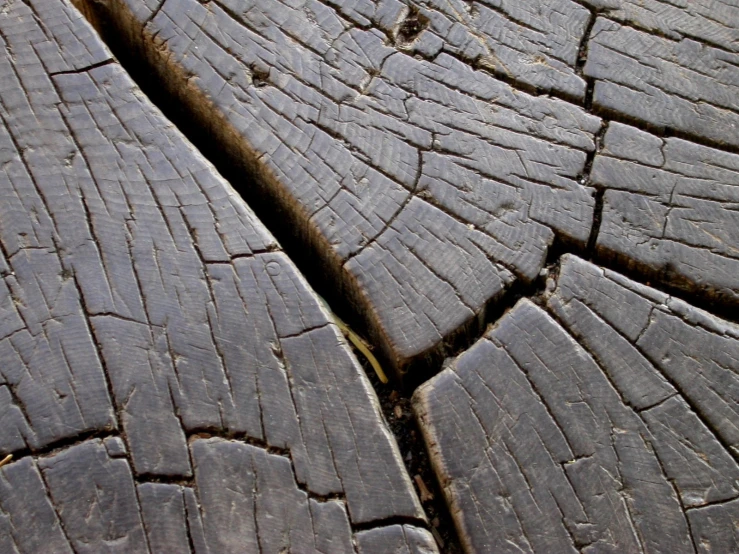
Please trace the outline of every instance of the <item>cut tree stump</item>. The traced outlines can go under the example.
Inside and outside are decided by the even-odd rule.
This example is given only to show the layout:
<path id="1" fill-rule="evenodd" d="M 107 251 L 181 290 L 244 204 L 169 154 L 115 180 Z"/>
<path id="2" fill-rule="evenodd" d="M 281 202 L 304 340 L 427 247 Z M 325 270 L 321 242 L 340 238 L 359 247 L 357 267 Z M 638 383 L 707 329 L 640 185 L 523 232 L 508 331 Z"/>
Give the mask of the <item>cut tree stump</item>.
<path id="1" fill-rule="evenodd" d="M 563 257 L 556 286 L 541 307 L 524 298 L 481 340 L 415 393 L 414 403 L 436 472 L 467 550 L 471 552 L 696 552 L 735 552 L 739 547 L 739 464 L 739 327 L 621 276 L 569 255 Z"/>
<path id="2" fill-rule="evenodd" d="M 592 104 L 597 113 L 638 123 L 653 130 L 666 129 L 732 150 L 739 147 L 737 34 L 731 24 L 734 7 L 714 1 L 712 18 L 704 5 L 682 10 L 656 2 L 500 2 L 300 1 L 269 0 L 245 4 L 232 0 L 165 0 L 160 3 L 114 0 L 100 4 L 78 0 L 108 36 L 145 63 L 203 133 L 213 136 L 232 163 L 256 178 L 251 193 L 278 207 L 291 228 L 350 302 L 385 359 L 400 374 L 441 361 L 464 336 L 480 333 L 487 313 L 517 283 L 528 285 L 538 276 L 555 241 L 582 252 L 594 227 L 596 204 L 588 175 L 602 121 L 575 103 Z"/>
<path id="3" fill-rule="evenodd" d="M 429 353 L 440 353 L 461 329 L 478 329 L 488 304 L 498 299 L 515 281 L 530 282 L 539 274 L 554 238 L 584 247 L 593 225 L 594 191 L 583 184 L 583 173 L 602 121 L 575 104 L 519 91 L 443 51 L 430 60 L 414 57 L 408 43 L 425 40 L 426 19 L 399 4 L 381 3 L 374 17 L 398 23 L 397 33 L 416 31 L 398 44 L 393 32 L 379 27 L 363 28 L 360 7 L 333 8 L 318 0 L 293 3 L 268 0 L 248 5 L 234 1 L 167 0 L 158 6 L 116 0 L 102 5 L 84 4 L 117 30 L 130 50 L 140 52 L 173 95 L 236 162 L 256 176 L 261 194 L 280 204 L 296 234 L 308 238 L 327 272 L 341 285 L 359 313 L 366 314 L 373 341 L 400 374 Z"/>
<path id="4" fill-rule="evenodd" d="M 434 551 L 423 528 L 425 516 L 368 380 L 313 292 L 253 213 L 187 140 L 149 103 L 74 8 L 61 1 L 32 0 L 7 4 L 0 14 L 0 156 L 0 232 L 2 283 L 0 298 L 0 452 L 16 458 L 0 470 L 0 539 L 3 552 L 167 552 L 194 549 L 198 552 L 291 551 L 347 552 L 355 542 L 367 542 L 366 552 L 380 552 L 364 534 L 385 530 L 392 534 L 399 519 L 410 544 L 417 539 Z"/>
<path id="5" fill-rule="evenodd" d="M 739 552 L 739 59 L 739 6 L 731 0 L 73 0 L 0 0 L 0 554 L 130 552 L 390 553 Z M 377 392 L 345 341 L 330 308 L 347 320 L 395 381 Z"/>

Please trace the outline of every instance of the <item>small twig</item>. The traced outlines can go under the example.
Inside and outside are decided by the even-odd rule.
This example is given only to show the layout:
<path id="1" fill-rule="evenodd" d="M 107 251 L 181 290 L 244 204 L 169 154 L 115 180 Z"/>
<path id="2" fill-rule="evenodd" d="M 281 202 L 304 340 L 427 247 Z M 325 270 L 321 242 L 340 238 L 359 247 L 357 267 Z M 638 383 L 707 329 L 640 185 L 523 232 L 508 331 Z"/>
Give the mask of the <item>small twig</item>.
<path id="1" fill-rule="evenodd" d="M 7 464 L 12 460 L 13 456 L 12 454 L 8 454 L 4 459 L 0 460 L 0 467 L 1 467 Z"/>

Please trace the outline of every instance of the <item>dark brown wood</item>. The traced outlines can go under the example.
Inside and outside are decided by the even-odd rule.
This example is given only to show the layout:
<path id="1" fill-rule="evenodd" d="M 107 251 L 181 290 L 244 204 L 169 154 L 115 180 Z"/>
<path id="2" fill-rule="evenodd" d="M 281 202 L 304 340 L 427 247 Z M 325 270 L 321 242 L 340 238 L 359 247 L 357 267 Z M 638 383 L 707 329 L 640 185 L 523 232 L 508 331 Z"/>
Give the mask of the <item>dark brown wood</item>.
<path id="1" fill-rule="evenodd" d="M 736 527 L 726 523 L 736 517 L 736 500 L 739 496 L 739 416 L 739 328 L 647 287 L 569 255 L 563 257 L 557 281 L 543 308 L 522 299 L 486 336 L 415 393 L 414 404 L 439 479 L 466 549 L 471 552 L 560 552 L 591 551 L 654 552 L 734 551 L 737 545 Z"/>
<path id="2" fill-rule="evenodd" d="M 0 14 L 0 242 L 2 278 L 0 297 L 0 454 L 14 453 L 16 460 L 0 469 L 0 532 L 3 552 L 243 552 L 250 543 L 268 553 L 283 550 L 342 552 L 353 550 L 358 531 L 381 529 L 397 519 L 422 526 L 425 518 L 369 381 L 315 294 L 256 217 L 214 169 L 141 93 L 74 8 L 56 0 L 30 0 L 5 5 Z"/>

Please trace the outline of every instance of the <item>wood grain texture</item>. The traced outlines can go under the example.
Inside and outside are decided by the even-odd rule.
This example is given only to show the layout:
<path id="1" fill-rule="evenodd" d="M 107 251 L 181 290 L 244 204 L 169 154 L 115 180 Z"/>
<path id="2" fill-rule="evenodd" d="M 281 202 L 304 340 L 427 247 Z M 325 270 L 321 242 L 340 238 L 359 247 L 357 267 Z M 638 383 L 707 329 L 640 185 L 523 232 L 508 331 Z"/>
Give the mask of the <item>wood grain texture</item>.
<path id="1" fill-rule="evenodd" d="M 735 517 L 739 486 L 739 439 L 737 435 L 739 387 L 739 328 L 645 286 L 568 255 L 563 257 L 557 283 L 543 308 L 523 299 L 481 340 L 415 393 L 414 403 L 435 469 L 468 552 L 598 552 L 602 551 L 655 552 L 733 551 L 737 532 L 728 522 Z"/>
<path id="2" fill-rule="evenodd" d="M 736 24 L 739 13 L 739 7 L 731 0 L 702 0 L 678 2 L 665 2 L 658 0 L 585 0 L 585 4 L 607 17 L 647 31 L 677 40 L 688 38 L 734 52 L 739 51 L 739 29 Z"/>
<path id="3" fill-rule="evenodd" d="M 188 445 L 195 469 L 193 478 L 177 484 L 137 481 L 126 456 L 112 456 L 106 444 L 109 440 L 91 439 L 37 460 L 28 457 L 0 469 L 0 523 L 10 531 L 1 538 L 8 547 L 3 552 L 150 553 L 189 552 L 199 553 L 242 552 L 370 553 L 401 552 L 430 554 L 438 552 L 429 532 L 410 525 L 388 525 L 353 533 L 346 503 L 339 499 L 320 499 L 307 492 L 298 484 L 289 458 L 243 442 L 218 438 L 194 438 Z"/>
<path id="4" fill-rule="evenodd" d="M 442 51 L 432 60 L 418 59 L 380 28 L 358 28 L 345 10 L 312 0 L 293 6 L 273 0 L 245 5 L 226 1 L 201 4 L 193 0 L 169 0 L 147 16 L 139 3 L 110 2 L 107 14 L 159 72 L 163 81 L 237 160 L 247 160 L 250 170 L 260 177 L 262 191 L 289 212 L 297 234 L 312 238 L 317 253 L 369 321 L 375 340 L 396 369 L 442 344 L 445 338 L 476 319 L 516 278 L 527 282 L 536 276 L 556 235 L 579 245 L 587 242 L 593 214 L 593 192 L 579 182 L 601 121 L 567 102 L 520 92 Z M 397 17 L 411 16 L 401 9 Z"/>
<path id="5" fill-rule="evenodd" d="M 602 147 L 594 160 L 590 182 L 605 189 L 601 226 L 596 245 L 599 256 L 639 272 L 651 278 L 726 305 L 739 305 L 739 156 L 674 138 L 660 138 L 619 123 L 611 123 L 604 137 Z"/>
<path id="6" fill-rule="evenodd" d="M 436 551 L 436 546 L 432 535 L 427 531 L 406 525 L 396 525 L 387 527 L 375 529 L 358 533 L 356 537 L 359 554 L 367 552 L 391 552 L 395 554 L 429 554 Z"/>
<path id="7" fill-rule="evenodd" d="M 2 280 L 0 302 L 0 454 L 14 453 L 20 460 L 2 469 L 0 520 L 7 551 L 116 552 L 170 551 L 175 544 L 213 552 L 242 551 L 229 534 L 248 540 L 250 523 L 232 523 L 226 483 L 238 472 L 260 489 L 254 510 L 264 551 L 280 551 L 283 539 L 299 545 L 308 536 L 338 552 L 352 542 L 356 526 L 371 530 L 394 518 L 419 523 L 425 518 L 368 379 L 314 293 L 256 217 L 225 181 L 141 93 L 72 5 L 54 0 L 7 3 L 0 13 L 0 238 Z M 281 526 L 293 521 L 275 516 L 286 510 L 300 523 L 299 534 L 285 538 Z M 233 506 L 252 501 L 253 490 L 241 487 Z M 201 518 L 192 509 L 207 497 L 213 504 Z M 185 535 L 184 522 L 202 529 L 198 541 Z M 203 432 L 224 438 L 198 439 Z"/>
<path id="8" fill-rule="evenodd" d="M 451 54 L 476 66 L 535 89 L 541 93 L 552 91 L 573 99 L 582 100 L 585 94 L 586 82 L 576 71 L 578 51 L 591 15 L 587 8 L 571 0 L 557 0 L 549 2 L 500 0 L 496 1 L 429 0 L 415 1 L 384 0 L 380 2 L 337 0 L 329 3 L 343 16 L 361 26 L 374 26 L 390 37 L 398 48 L 431 60 L 442 52 Z"/>
<path id="9" fill-rule="evenodd" d="M 642 122 L 656 129 L 668 128 L 716 144 L 734 148 L 739 147 L 739 53 L 714 47 L 690 38 L 674 39 L 652 34 L 599 17 L 594 24 L 587 45 L 587 61 L 583 69 L 585 76 L 595 79 L 593 105 L 602 111 Z"/>

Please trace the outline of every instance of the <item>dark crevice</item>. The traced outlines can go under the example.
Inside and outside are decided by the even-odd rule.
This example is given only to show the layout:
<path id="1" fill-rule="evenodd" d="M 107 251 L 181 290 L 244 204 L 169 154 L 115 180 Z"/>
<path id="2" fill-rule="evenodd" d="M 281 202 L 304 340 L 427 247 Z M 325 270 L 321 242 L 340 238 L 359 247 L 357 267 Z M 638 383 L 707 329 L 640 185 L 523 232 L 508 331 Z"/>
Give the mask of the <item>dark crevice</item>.
<path id="1" fill-rule="evenodd" d="M 55 77 L 61 75 L 66 75 L 79 74 L 91 71 L 99 67 L 109 65 L 116 62 L 115 58 L 108 58 L 107 60 L 86 66 L 78 69 L 49 73 L 49 77 Z"/>
<path id="2" fill-rule="evenodd" d="M 605 188 L 597 186 L 594 186 L 594 202 L 595 200 L 593 219 L 590 236 L 589 236 L 586 249 L 587 259 L 591 260 L 595 247 L 600 229 L 601 221 L 602 223 L 603 202 L 605 194 Z"/>
<path id="3" fill-rule="evenodd" d="M 359 359 L 368 375 L 371 383 L 377 394 L 384 418 L 397 442 L 403 462 L 428 518 L 428 525 L 416 525 L 429 529 L 435 537 L 441 552 L 451 554 L 461 554 L 462 548 L 452 517 L 433 470 L 425 443 L 411 404 L 411 392 L 406 388 L 399 387 L 397 383 L 382 384 L 365 358 L 359 353 Z M 419 486 L 419 478 L 432 497 L 426 496 Z"/>
<path id="4" fill-rule="evenodd" d="M 409 6 L 407 14 L 398 25 L 395 33 L 395 39 L 397 44 L 402 47 L 406 47 L 413 43 L 429 24 L 429 19 L 420 12 L 416 6 Z"/>
<path id="5" fill-rule="evenodd" d="M 12 461 L 13 463 L 30 456 L 35 459 L 51 457 L 56 455 L 73 447 L 94 439 L 103 439 L 111 437 L 121 437 L 121 434 L 116 429 L 97 429 L 79 433 L 79 434 L 53 441 L 40 448 L 33 448 L 29 447 L 13 451 L 8 453 L 13 455 Z"/>
<path id="6" fill-rule="evenodd" d="M 599 154 L 602 148 L 603 139 L 608 129 L 609 121 L 604 120 L 601 125 L 600 129 L 594 138 L 595 147 L 587 156 L 584 167 L 583 175 L 577 180 L 584 185 L 590 187 L 594 190 L 594 205 L 593 220 L 590 235 L 588 239 L 583 258 L 591 259 L 594 251 L 600 229 L 602 219 L 603 203 L 605 192 L 605 188 L 591 183 L 591 174 L 596 155 Z"/>
<path id="7" fill-rule="evenodd" d="M 352 530 L 356 533 L 357 532 L 397 525 L 410 525 L 421 528 L 426 528 L 425 522 L 416 518 L 405 516 L 394 516 L 392 517 L 355 525 L 352 526 Z"/>
<path id="8" fill-rule="evenodd" d="M 597 19 L 598 15 L 597 11 L 590 9 L 590 17 L 582 36 L 578 51 L 575 67 L 576 74 L 586 81 L 586 87 L 585 96 L 583 100 L 583 105 L 586 110 L 592 110 L 593 97 L 595 85 L 595 81 L 592 77 L 587 77 L 584 72 L 584 67 L 587 61 L 588 49 L 591 33 Z"/>

